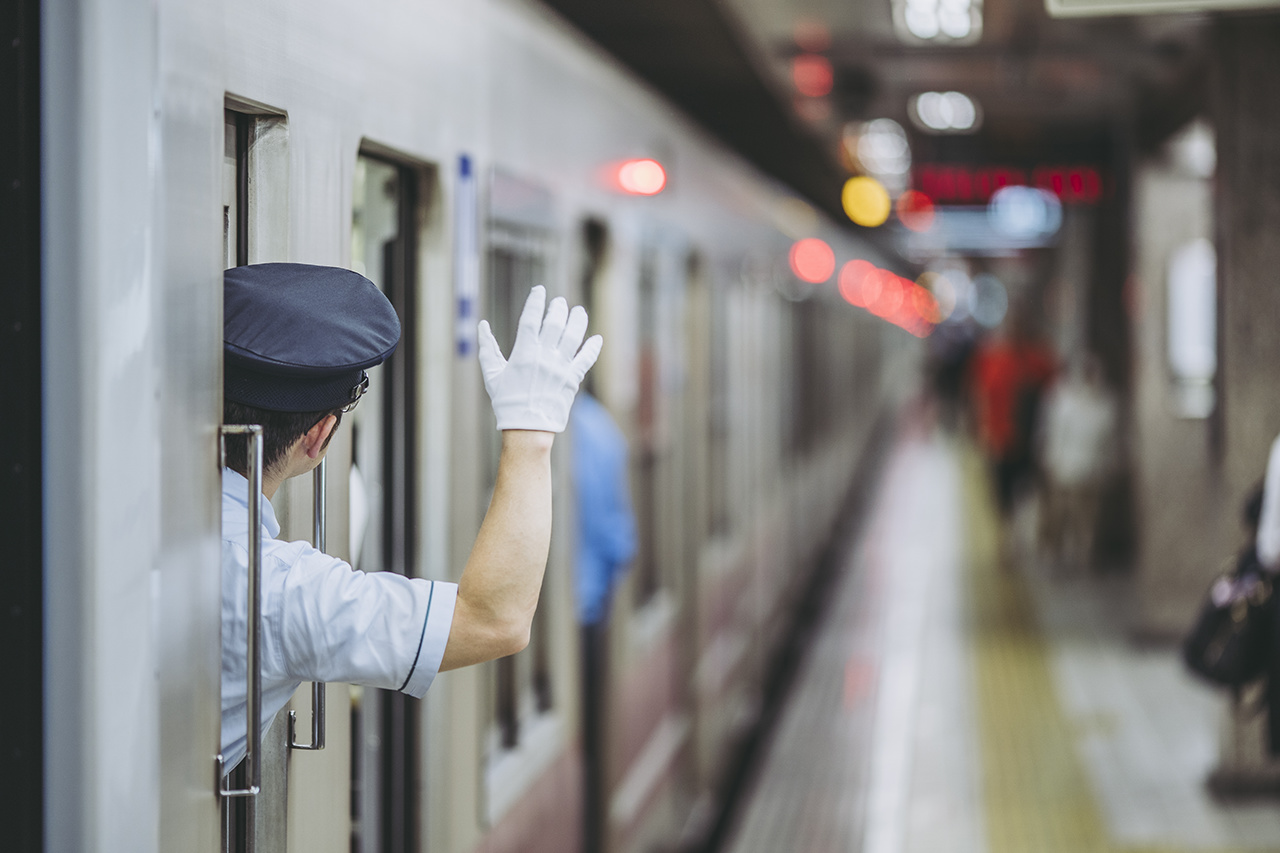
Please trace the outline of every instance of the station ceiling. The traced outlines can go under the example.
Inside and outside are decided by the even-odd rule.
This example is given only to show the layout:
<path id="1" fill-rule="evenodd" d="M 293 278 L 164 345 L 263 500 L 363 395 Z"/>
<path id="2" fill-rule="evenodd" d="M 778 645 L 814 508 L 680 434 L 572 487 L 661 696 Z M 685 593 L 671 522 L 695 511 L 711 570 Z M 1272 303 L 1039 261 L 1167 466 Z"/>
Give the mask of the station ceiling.
<path id="1" fill-rule="evenodd" d="M 1206 108 L 1210 25 L 1204 16 L 1188 15 L 1061 20 L 1048 17 L 1042 0 L 986 0 L 981 10 L 982 36 L 971 44 L 932 45 L 901 35 L 888 0 L 542 0 L 739 152 L 832 215 L 840 217 L 839 189 L 849 171 L 840 154 L 841 131 L 852 122 L 893 117 L 908 131 L 915 159 L 978 165 L 1006 161 L 1100 162 L 1153 148 Z M 973 134 L 932 136 L 910 122 L 908 103 L 920 92 L 961 90 L 979 103 L 984 121 Z M 792 64 L 803 46 L 829 60 L 835 81 L 830 95 L 814 100 L 796 92 Z"/>

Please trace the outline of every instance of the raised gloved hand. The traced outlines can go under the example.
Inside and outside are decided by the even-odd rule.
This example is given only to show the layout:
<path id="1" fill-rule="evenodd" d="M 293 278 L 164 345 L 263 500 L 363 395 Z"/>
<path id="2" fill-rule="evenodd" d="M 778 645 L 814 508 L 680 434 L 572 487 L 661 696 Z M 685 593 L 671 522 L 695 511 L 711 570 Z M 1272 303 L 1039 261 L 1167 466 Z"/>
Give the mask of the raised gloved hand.
<path id="1" fill-rule="evenodd" d="M 520 318 L 510 360 L 504 358 L 487 321 L 480 321 L 478 355 L 486 389 L 491 399 L 499 430 L 533 430 L 561 432 L 566 428 L 572 403 L 582 379 L 598 358 L 603 339 L 597 334 L 582 344 L 588 321 L 586 312 L 580 305 L 569 311 L 565 299 L 558 297 L 552 300 L 544 318 L 545 288 L 535 285 L 527 299 Z"/>

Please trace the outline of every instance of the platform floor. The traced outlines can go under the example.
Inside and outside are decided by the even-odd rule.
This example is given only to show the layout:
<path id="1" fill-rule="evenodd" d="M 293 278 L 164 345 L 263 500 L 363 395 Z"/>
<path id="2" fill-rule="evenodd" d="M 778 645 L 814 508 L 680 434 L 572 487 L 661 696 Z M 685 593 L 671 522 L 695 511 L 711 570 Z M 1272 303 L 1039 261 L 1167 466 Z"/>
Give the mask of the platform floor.
<path id="1" fill-rule="evenodd" d="M 1190 679 L 1171 648 L 1139 647 L 1127 640 L 1128 582 L 1079 569 L 1050 572 L 1039 564 L 1028 535 L 999 529 L 980 460 L 962 443 L 918 430 L 895 447 L 868 524 L 847 557 L 848 565 L 743 802 L 724 850 L 730 853 L 939 853 L 1154 853 L 1280 850 L 1280 799 L 1225 806 L 1210 799 L 1202 782 L 1215 763 L 1224 696 Z"/>

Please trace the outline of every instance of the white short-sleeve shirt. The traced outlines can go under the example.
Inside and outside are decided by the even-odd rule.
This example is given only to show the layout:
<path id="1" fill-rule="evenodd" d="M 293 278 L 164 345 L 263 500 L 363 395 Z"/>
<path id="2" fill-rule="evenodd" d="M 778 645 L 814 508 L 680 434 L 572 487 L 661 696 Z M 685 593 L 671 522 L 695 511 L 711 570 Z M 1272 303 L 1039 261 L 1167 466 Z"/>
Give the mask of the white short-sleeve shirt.
<path id="1" fill-rule="evenodd" d="M 417 698 L 425 694 L 438 671 L 448 639 L 457 593 L 457 584 L 410 578 L 387 572 L 366 573 L 303 542 L 278 541 L 280 529 L 270 502 L 262 500 L 261 630 L 262 708 L 263 733 L 303 681 L 340 682 L 396 690 Z M 248 600 L 248 541 L 247 480 L 235 471 L 224 470 L 222 512 L 222 708 L 221 745 L 225 768 L 233 768 L 246 752 L 246 635 Z"/>

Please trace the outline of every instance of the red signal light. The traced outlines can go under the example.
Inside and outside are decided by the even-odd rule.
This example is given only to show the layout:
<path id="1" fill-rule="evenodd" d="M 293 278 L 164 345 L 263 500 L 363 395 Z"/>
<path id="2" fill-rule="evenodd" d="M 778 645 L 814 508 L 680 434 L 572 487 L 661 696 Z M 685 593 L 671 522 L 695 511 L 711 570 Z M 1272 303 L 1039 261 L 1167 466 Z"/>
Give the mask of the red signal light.
<path id="1" fill-rule="evenodd" d="M 835 271 L 835 259 L 833 249 L 819 238 L 807 238 L 796 242 L 791 248 L 789 257 L 791 269 L 798 279 L 815 284 L 827 282 Z"/>
<path id="2" fill-rule="evenodd" d="M 801 54 L 793 59 L 792 68 L 793 85 L 800 94 L 810 97 L 823 97 L 833 91 L 834 75 L 831 63 L 825 57 L 814 54 Z"/>
<path id="3" fill-rule="evenodd" d="M 865 285 L 878 270 L 869 262 L 861 259 L 856 259 L 848 262 L 842 267 L 838 282 L 839 291 L 845 300 L 855 306 L 864 308 L 879 295 L 878 289 L 872 294 L 867 293 Z"/>
<path id="4" fill-rule="evenodd" d="M 896 205 L 896 211 L 900 220 L 906 228 L 918 232 L 928 232 L 934 223 L 935 209 L 932 200 L 924 193 L 914 190 L 907 190 L 899 196 Z"/>
<path id="5" fill-rule="evenodd" d="M 619 187 L 626 193 L 649 196 L 658 194 L 664 189 L 666 182 L 666 171 L 658 161 L 648 158 L 627 160 L 618 167 L 617 177 Z"/>
<path id="6" fill-rule="evenodd" d="M 887 270 L 880 270 L 878 278 L 880 286 L 878 297 L 868 303 L 868 308 L 873 314 L 890 320 L 902 306 L 904 302 L 904 281 Z"/>

